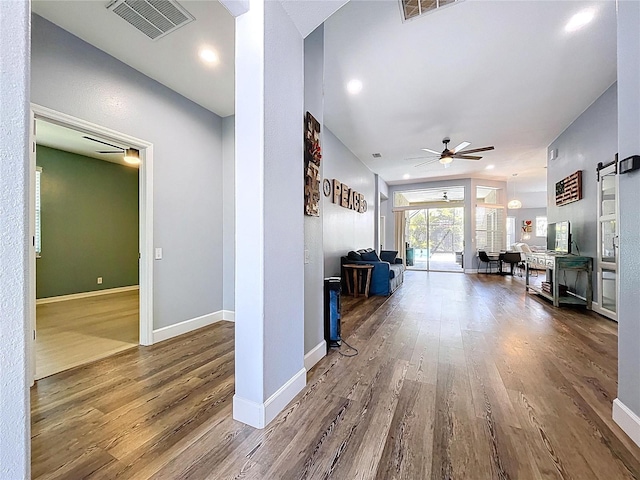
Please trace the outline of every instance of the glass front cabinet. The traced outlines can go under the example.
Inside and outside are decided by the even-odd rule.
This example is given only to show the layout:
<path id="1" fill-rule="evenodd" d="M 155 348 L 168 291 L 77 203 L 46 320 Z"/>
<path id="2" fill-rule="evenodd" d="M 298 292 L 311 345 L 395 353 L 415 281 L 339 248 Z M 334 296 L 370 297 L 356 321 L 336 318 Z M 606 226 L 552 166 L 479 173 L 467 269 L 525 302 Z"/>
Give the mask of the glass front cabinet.
<path id="1" fill-rule="evenodd" d="M 597 308 L 594 304 L 594 309 L 599 313 L 617 321 L 618 293 L 618 260 L 619 234 L 618 229 L 619 225 L 618 218 L 618 185 L 617 162 L 598 170 L 598 229 L 596 266 L 597 284 L 596 288 L 597 292 Z"/>

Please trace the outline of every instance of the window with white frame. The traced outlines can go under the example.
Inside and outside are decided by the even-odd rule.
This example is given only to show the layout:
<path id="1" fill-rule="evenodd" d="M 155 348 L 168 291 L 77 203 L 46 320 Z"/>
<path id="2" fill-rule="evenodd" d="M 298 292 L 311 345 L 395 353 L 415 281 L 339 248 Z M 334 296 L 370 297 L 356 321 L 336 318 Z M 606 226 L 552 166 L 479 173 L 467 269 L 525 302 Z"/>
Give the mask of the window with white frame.
<path id="1" fill-rule="evenodd" d="M 36 255 L 40 257 L 41 251 L 41 181 L 42 167 L 36 167 L 35 180 L 35 245 Z"/>
<path id="2" fill-rule="evenodd" d="M 547 237 L 547 217 L 545 216 L 536 216 L 536 237 Z"/>
<path id="3" fill-rule="evenodd" d="M 507 220 L 506 226 L 507 238 L 507 249 L 511 248 L 511 247 L 516 241 L 516 234 L 515 236 L 516 228 L 516 219 L 512 216 L 508 216 L 506 220 Z"/>

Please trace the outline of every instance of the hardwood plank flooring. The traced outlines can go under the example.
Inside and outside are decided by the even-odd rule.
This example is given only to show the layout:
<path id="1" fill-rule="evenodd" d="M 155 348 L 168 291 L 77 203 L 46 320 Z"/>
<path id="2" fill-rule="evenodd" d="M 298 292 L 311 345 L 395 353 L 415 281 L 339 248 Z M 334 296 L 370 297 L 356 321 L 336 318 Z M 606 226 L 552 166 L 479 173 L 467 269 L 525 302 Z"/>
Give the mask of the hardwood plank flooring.
<path id="1" fill-rule="evenodd" d="M 37 337 L 36 346 L 36 380 L 65 370 L 106 357 L 138 345 L 139 329 L 139 291 L 129 291 L 84 298 L 37 305 L 36 310 Z"/>
<path id="2" fill-rule="evenodd" d="M 132 349 L 118 355 L 41 380 L 32 391 L 33 477 L 50 479 L 112 478 L 157 479 L 434 479 L 640 479 L 640 451 L 611 420 L 611 404 L 617 389 L 617 324 L 588 311 L 556 308 L 543 300 L 525 294 L 523 279 L 490 275 L 408 272 L 403 286 L 392 297 L 343 298 L 343 335 L 360 353 L 354 357 L 343 357 L 334 349 L 308 373 L 308 385 L 265 430 L 255 430 L 231 419 L 234 373 L 232 323 L 222 322 L 152 347 Z"/>

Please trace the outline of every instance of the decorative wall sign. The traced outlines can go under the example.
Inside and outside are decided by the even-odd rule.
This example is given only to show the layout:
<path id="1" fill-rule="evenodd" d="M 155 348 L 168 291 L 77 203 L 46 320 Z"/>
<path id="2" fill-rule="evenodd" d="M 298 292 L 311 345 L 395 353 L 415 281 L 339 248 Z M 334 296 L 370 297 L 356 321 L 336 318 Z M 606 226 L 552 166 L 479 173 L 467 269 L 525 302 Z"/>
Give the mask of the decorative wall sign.
<path id="1" fill-rule="evenodd" d="M 580 170 L 556 183 L 556 205 L 559 206 L 574 202 L 582 199 L 582 171 Z"/>
<path id="2" fill-rule="evenodd" d="M 523 220 L 522 225 L 522 233 L 526 234 L 532 232 L 532 227 L 533 223 L 532 220 Z"/>
<path id="3" fill-rule="evenodd" d="M 332 185 L 330 180 L 328 179 L 324 179 L 323 184 L 323 191 L 325 196 L 327 196 L 331 195 L 332 189 Z"/>
<path id="4" fill-rule="evenodd" d="M 364 195 L 350 188 L 345 184 L 342 183 L 335 179 L 331 181 L 330 185 L 334 185 L 332 189 L 327 195 L 326 186 L 329 179 L 325 179 L 323 187 L 326 196 L 331 196 L 332 202 L 340 206 L 362 213 L 366 212 L 368 207 Z"/>
<path id="5" fill-rule="evenodd" d="M 305 145 L 305 166 L 304 175 L 305 185 L 304 192 L 305 206 L 304 210 L 306 215 L 313 216 L 319 216 L 320 190 L 320 165 L 321 161 L 320 132 L 320 125 L 310 112 L 306 112 L 304 141 Z"/>

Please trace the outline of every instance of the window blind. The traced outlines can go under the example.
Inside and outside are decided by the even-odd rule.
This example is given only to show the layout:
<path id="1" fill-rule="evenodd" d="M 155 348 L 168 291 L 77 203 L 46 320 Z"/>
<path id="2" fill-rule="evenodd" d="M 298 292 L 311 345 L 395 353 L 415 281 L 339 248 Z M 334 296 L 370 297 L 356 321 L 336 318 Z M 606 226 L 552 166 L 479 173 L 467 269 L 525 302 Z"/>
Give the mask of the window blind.
<path id="1" fill-rule="evenodd" d="M 506 220 L 504 208 L 487 206 L 478 206 L 476 209 L 476 244 L 477 250 L 484 250 L 488 252 L 497 252 L 505 250 L 505 234 Z"/>
<path id="2" fill-rule="evenodd" d="M 37 166 L 35 177 L 35 197 L 36 195 L 35 204 L 35 246 L 36 254 L 40 256 L 41 250 L 41 180 L 42 168 Z"/>

